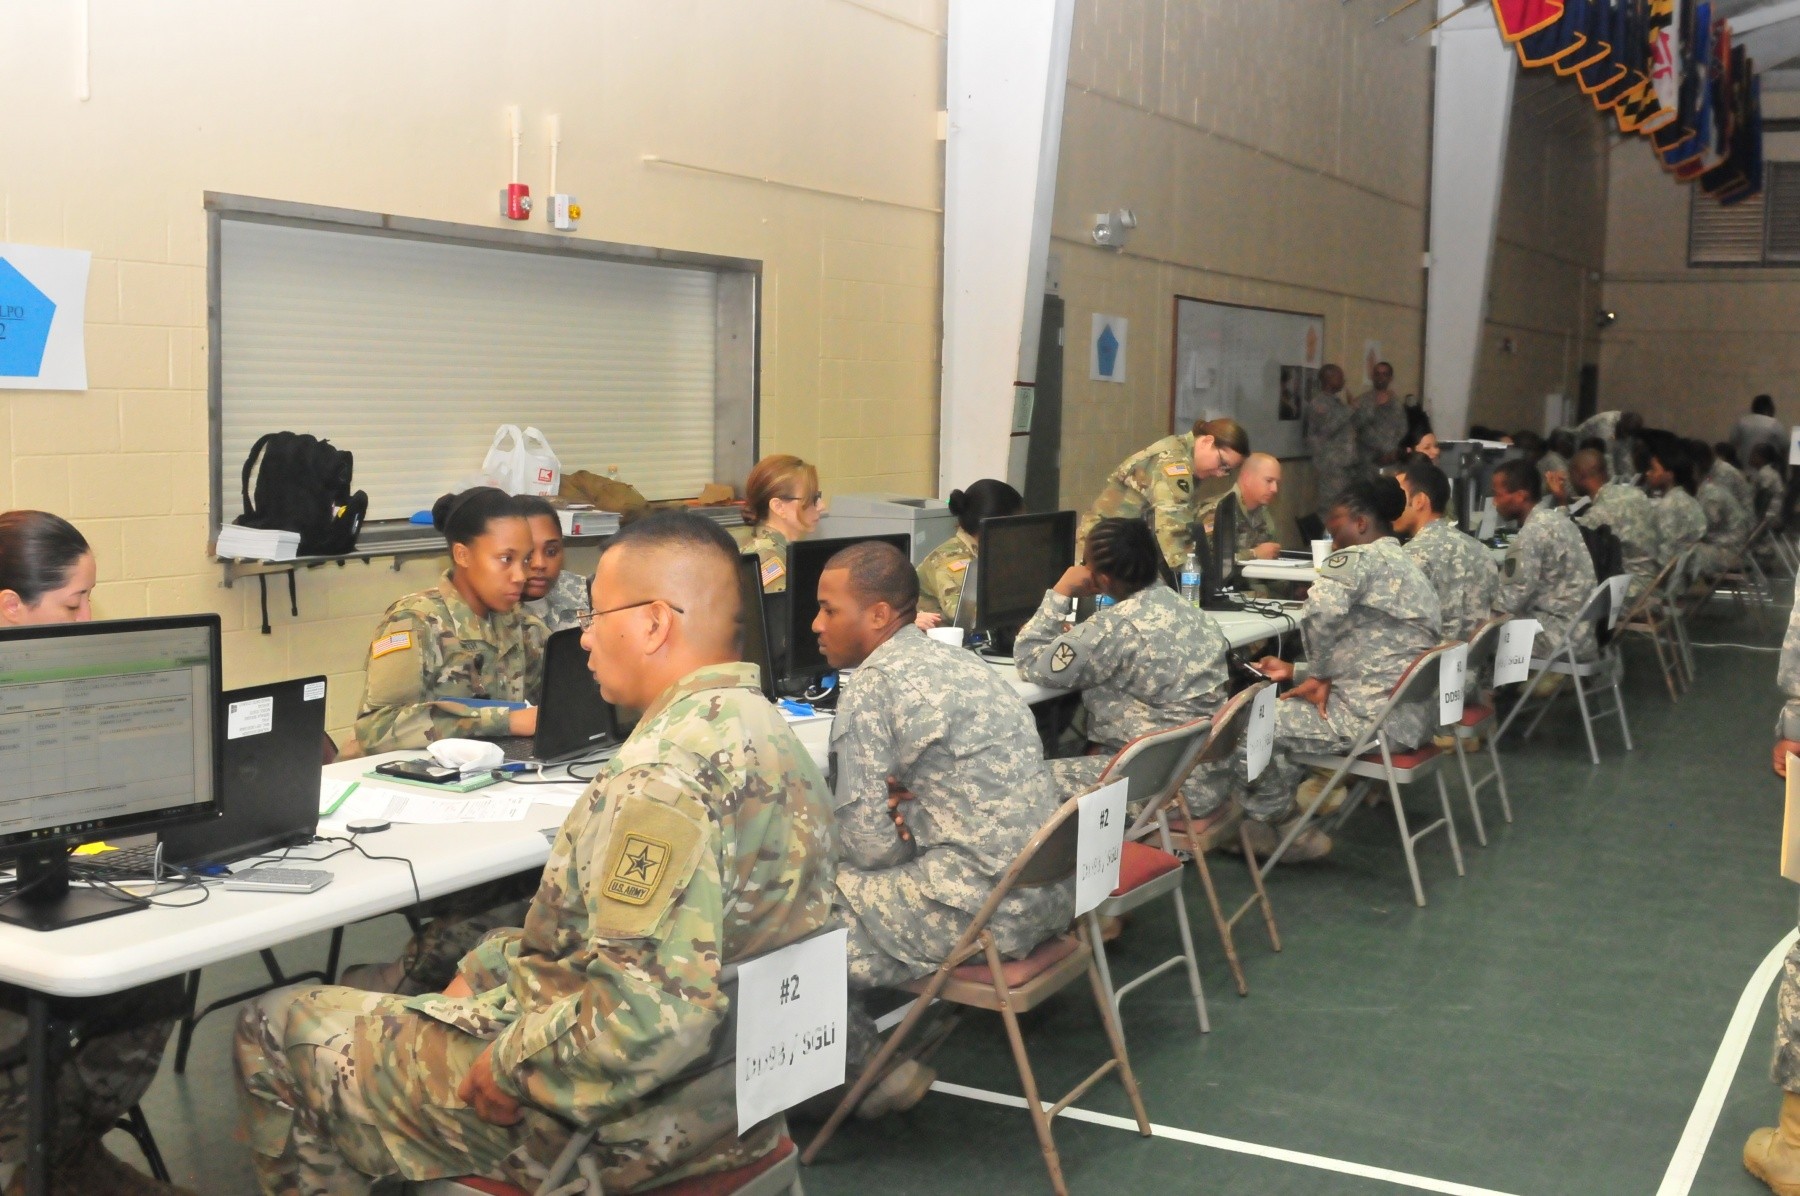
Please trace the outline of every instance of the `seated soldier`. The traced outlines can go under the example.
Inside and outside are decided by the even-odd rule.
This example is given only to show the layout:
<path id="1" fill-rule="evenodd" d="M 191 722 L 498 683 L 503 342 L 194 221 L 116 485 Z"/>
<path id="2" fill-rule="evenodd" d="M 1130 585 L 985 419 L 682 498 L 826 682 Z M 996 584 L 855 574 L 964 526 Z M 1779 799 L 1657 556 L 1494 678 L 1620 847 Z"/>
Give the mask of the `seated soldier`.
<path id="1" fill-rule="evenodd" d="M 1204 501 L 1198 509 L 1198 519 L 1209 537 L 1213 534 L 1218 509 L 1227 497 L 1236 497 L 1234 557 L 1240 561 L 1255 559 L 1272 560 L 1279 556 L 1281 548 L 1271 517 L 1271 506 L 1280 488 L 1282 469 L 1279 459 L 1265 453 L 1253 453 L 1246 457 L 1233 487 L 1225 493 Z"/>
<path id="2" fill-rule="evenodd" d="M 742 1166 L 777 1146 L 783 1122 L 773 1117 L 738 1135 L 732 1066 L 701 1068 L 727 1011 L 721 966 L 795 942 L 829 922 L 834 865 L 828 792 L 817 769 L 778 711 L 761 696 L 756 667 L 737 662 L 741 625 L 735 544 L 715 523 L 687 512 L 664 512 L 625 526 L 601 555 L 584 643 L 604 697 L 646 711 L 630 739 L 571 810 L 553 845 L 523 930 L 497 931 L 464 959 L 445 993 L 406 998 L 327 986 L 283 989 L 252 1002 L 240 1020 L 234 1049 L 254 1165 L 264 1193 L 364 1194 L 375 1180 L 483 1176 L 535 1188 L 578 1126 L 599 1124 L 593 1152 L 607 1191 L 634 1191 L 667 1180 Z"/>
<path id="3" fill-rule="evenodd" d="M 1640 444 L 1641 473 L 1656 516 L 1659 537 L 1664 553 L 1674 556 L 1699 543 L 1706 530 L 1706 515 L 1694 497 L 1696 487 L 1690 459 L 1682 441 L 1669 433 L 1656 433 Z"/>
<path id="4" fill-rule="evenodd" d="M 1524 462 L 1503 461 L 1496 467 L 1492 480 L 1496 509 L 1502 518 L 1517 521 L 1521 529 L 1508 549 L 1500 584 L 1497 606 L 1515 617 L 1537 619 L 1543 628 L 1538 642 L 1549 651 L 1559 647 L 1573 630 L 1578 660 L 1592 659 L 1597 649 L 1591 624 L 1576 625 L 1576 616 L 1597 585 L 1592 561 L 1580 532 L 1566 514 L 1540 501 L 1539 479 L 1535 468 Z"/>
<path id="5" fill-rule="evenodd" d="M 1445 640 L 1467 640 L 1479 625 L 1495 614 L 1499 579 L 1497 567 L 1485 546 L 1443 517 L 1450 493 L 1449 479 L 1434 463 L 1417 456 L 1402 466 L 1396 477 L 1407 504 L 1393 524 L 1394 531 L 1408 537 L 1404 551 L 1425 576 L 1439 600 L 1441 632 Z"/>
<path id="6" fill-rule="evenodd" d="M 1786 487 L 1779 469 L 1780 456 L 1777 450 L 1764 442 L 1751 447 L 1749 457 L 1750 473 L 1755 507 L 1754 512 L 1759 519 L 1773 510 L 1778 511 Z"/>
<path id="7" fill-rule="evenodd" d="M 1728 441 L 1721 441 L 1711 445 L 1715 459 L 1712 471 L 1740 503 L 1748 510 L 1754 512 L 1755 499 L 1753 486 L 1733 445 Z"/>
<path id="8" fill-rule="evenodd" d="M 1229 696 L 1226 637 L 1204 611 L 1183 599 L 1162 580 L 1156 539 L 1140 520 L 1103 519 L 1088 532 L 1083 563 L 1067 570 L 1015 638 L 1014 655 L 1021 678 L 1038 684 L 1082 691 L 1093 754 L 1050 762 L 1060 799 L 1091 790 L 1112 755 L 1136 737 L 1210 717 Z M 1222 808 L 1231 793 L 1231 772 L 1227 769 L 1191 775 L 1187 787 L 1191 812 L 1200 818 Z M 1079 626 L 1073 623 L 1076 599 L 1105 593 L 1115 600 Z"/>
<path id="9" fill-rule="evenodd" d="M 848 927 L 849 980 L 853 992 L 847 1037 L 849 1074 L 856 1075 L 880 1049 L 875 1025 L 853 994 L 926 976 L 947 956 L 1024 845 L 1059 807 L 1030 710 L 996 670 L 976 655 L 928 638 L 914 624 L 918 577 L 903 552 L 871 540 L 850 546 L 829 560 L 819 582 L 819 612 L 814 625 L 822 653 L 833 668 L 855 670 L 843 688 L 831 735 L 831 779 L 841 862 L 837 872 L 835 914 Z M 1018 959 L 1070 923 L 1073 913 L 1073 881 L 1013 891 L 987 923 L 1003 956 Z M 857 1112 L 866 1119 L 907 1108 L 923 1097 L 934 1077 L 930 1069 L 910 1060 L 895 1068 L 863 1101 Z"/>
<path id="10" fill-rule="evenodd" d="M 1345 753 L 1368 731 L 1410 663 L 1440 641 L 1440 608 L 1431 584 L 1393 537 L 1392 521 L 1405 511 L 1405 494 L 1392 478 L 1374 478 L 1351 483 L 1328 509 L 1326 524 L 1336 548 L 1319 570 L 1300 617 L 1309 668 L 1307 677 L 1278 700 L 1273 756 L 1244 799 L 1253 849 L 1270 852 L 1287 829 L 1270 824 L 1295 812 L 1304 767 L 1291 758 L 1297 753 Z M 1436 724 L 1434 708 L 1405 711 L 1390 727 L 1393 747 L 1409 749 L 1426 742 Z M 1283 862 L 1300 862 L 1327 854 L 1332 841 L 1315 827 L 1306 828 L 1283 856 Z M 1258 671 L 1277 681 L 1293 680 L 1296 670 L 1291 663 L 1270 656 L 1258 662 Z"/>
<path id="11" fill-rule="evenodd" d="M 1748 539 L 1752 521 L 1749 508 L 1739 500 L 1727 475 L 1719 469 L 1710 446 L 1698 439 L 1686 443 L 1698 482 L 1695 497 L 1705 515 L 1707 527 L 1696 554 L 1696 563 L 1702 575 L 1713 576 L 1729 568 Z"/>
<path id="12" fill-rule="evenodd" d="M 1610 481 L 1606 456 L 1590 449 L 1577 453 L 1570 466 L 1571 483 L 1577 491 L 1590 499 L 1589 506 L 1573 518 L 1585 527 L 1608 527 L 1619 541 L 1625 570 L 1632 576 L 1627 598 L 1634 601 L 1642 594 L 1668 559 L 1658 528 L 1654 509 L 1649 498 L 1635 487 Z"/>

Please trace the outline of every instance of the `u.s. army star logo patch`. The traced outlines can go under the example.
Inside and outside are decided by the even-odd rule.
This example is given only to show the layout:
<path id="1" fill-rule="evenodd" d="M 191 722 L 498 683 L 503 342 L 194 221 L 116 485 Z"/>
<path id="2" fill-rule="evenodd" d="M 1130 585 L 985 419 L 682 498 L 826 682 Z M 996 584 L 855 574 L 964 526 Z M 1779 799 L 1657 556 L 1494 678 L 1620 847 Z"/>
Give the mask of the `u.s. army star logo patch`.
<path id="1" fill-rule="evenodd" d="M 624 850 L 618 858 L 606 882 L 605 891 L 609 897 L 631 905 L 645 905 L 654 893 L 671 854 L 671 844 L 636 833 L 627 833 Z"/>
<path id="2" fill-rule="evenodd" d="M 1066 644 L 1058 644 L 1053 650 L 1051 660 L 1051 672 L 1058 672 L 1064 671 L 1074 662 L 1076 654 L 1073 648 Z"/>

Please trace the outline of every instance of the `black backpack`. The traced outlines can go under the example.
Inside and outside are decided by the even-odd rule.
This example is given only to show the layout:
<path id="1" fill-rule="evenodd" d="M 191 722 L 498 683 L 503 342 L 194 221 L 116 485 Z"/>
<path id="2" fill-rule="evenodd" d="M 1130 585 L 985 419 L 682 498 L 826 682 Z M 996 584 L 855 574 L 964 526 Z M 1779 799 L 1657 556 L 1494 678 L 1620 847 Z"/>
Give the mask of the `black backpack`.
<path id="1" fill-rule="evenodd" d="M 1596 581 L 1600 582 L 1625 572 L 1621 542 L 1609 526 L 1603 524 L 1592 527 L 1577 521 L 1576 526 L 1581 533 L 1594 568 Z"/>
<path id="2" fill-rule="evenodd" d="M 352 492 L 353 455 L 309 434 L 282 431 L 263 435 L 255 442 L 243 465 L 241 483 L 244 513 L 233 522 L 246 527 L 297 532 L 300 536 L 300 555 L 332 555 L 353 551 L 369 503 L 365 492 Z M 256 475 L 252 501 L 251 476 Z"/>

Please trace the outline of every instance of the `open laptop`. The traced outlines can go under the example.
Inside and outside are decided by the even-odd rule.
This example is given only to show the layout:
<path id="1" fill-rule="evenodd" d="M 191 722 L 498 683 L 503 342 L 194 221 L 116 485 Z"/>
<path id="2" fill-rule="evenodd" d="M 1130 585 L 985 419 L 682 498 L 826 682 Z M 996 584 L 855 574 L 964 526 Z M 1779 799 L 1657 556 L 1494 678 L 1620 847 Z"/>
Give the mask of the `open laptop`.
<path id="1" fill-rule="evenodd" d="M 317 676 L 223 692 L 220 724 L 224 729 L 221 817 L 165 829 L 160 836 L 164 862 L 181 865 L 226 864 L 310 841 L 317 829 L 326 717 L 326 678 Z"/>
<path id="2" fill-rule="evenodd" d="M 589 669 L 588 654 L 581 644 L 582 629 L 573 627 L 552 634 L 546 643 L 543 680 L 538 705 L 536 737 L 512 737 L 497 739 L 507 760 L 547 764 L 569 760 L 616 746 L 623 741 L 618 717 L 613 706 L 602 697 L 598 684 Z"/>

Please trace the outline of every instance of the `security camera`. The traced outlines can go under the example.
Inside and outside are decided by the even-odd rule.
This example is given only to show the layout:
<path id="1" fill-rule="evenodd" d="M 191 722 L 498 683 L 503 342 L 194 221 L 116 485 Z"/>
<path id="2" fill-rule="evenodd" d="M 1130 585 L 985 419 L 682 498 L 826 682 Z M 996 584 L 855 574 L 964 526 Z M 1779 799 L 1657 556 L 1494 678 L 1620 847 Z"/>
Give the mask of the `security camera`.
<path id="1" fill-rule="evenodd" d="M 1597 329 L 1603 331 L 1613 324 L 1618 318 L 1616 312 L 1605 309 L 1597 310 L 1595 321 Z"/>
<path id="2" fill-rule="evenodd" d="M 1092 235 L 1095 244 L 1122 251 L 1127 242 L 1130 230 L 1135 229 L 1138 223 L 1134 213 L 1129 209 L 1121 209 L 1095 214 Z"/>

